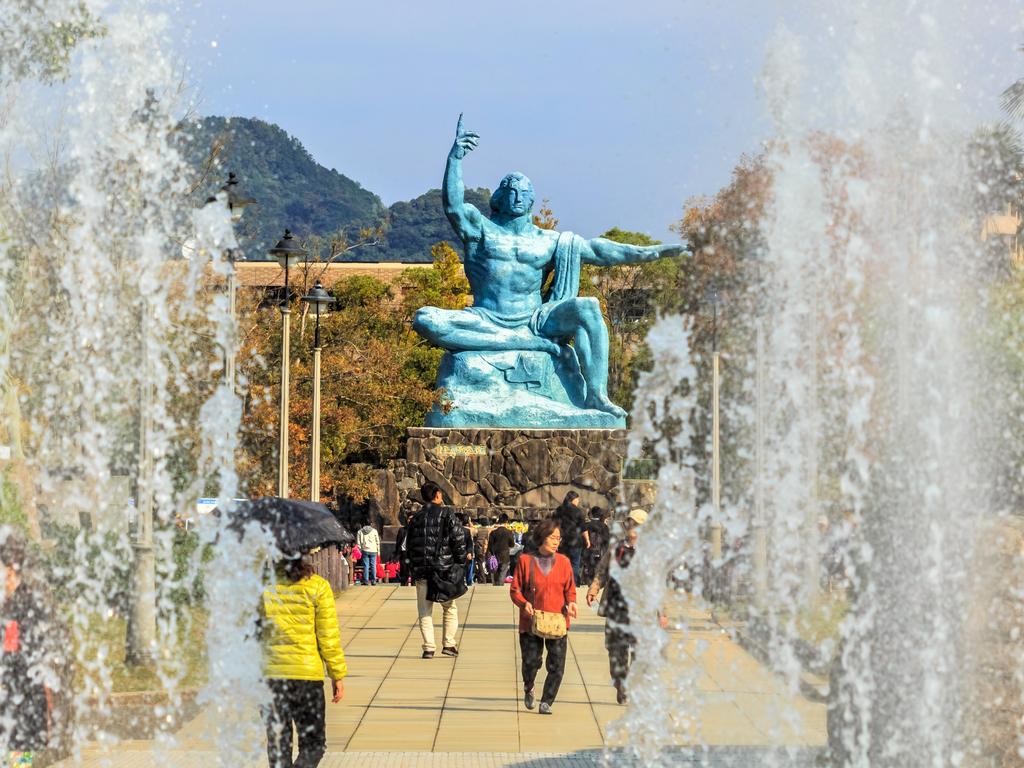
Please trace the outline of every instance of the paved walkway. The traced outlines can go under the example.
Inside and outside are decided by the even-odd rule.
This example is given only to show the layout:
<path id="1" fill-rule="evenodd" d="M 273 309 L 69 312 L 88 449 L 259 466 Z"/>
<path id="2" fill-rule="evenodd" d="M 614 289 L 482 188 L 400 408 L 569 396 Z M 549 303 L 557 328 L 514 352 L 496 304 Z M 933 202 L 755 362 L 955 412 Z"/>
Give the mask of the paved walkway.
<path id="1" fill-rule="evenodd" d="M 327 705 L 327 753 L 323 767 L 390 765 L 429 766 L 596 766 L 608 739 L 608 726 L 626 711 L 615 703 L 603 643 L 603 620 L 583 606 L 571 632 L 565 676 L 552 716 L 541 716 L 522 707 L 517 633 L 512 629 L 515 615 L 506 587 L 477 586 L 460 599 L 460 657 L 422 660 L 413 588 L 384 586 L 351 588 L 337 601 L 349 671 L 343 703 Z M 704 616 L 695 611 L 688 617 L 690 632 L 677 640 L 673 666 L 694 672 L 700 699 L 700 742 L 713 748 L 714 765 L 747 766 L 762 763 L 750 751 L 782 742 L 811 757 L 824 741 L 824 707 L 785 692 L 776 679 Z M 112 753 L 97 746 L 86 749 L 80 765 L 128 768 L 168 765 L 183 768 L 218 765 L 209 734 L 217 730 L 203 712 L 179 732 L 176 745 L 165 746 L 163 761 L 154 757 L 152 741 L 121 742 Z M 690 737 L 681 732 L 676 744 L 685 745 Z"/>

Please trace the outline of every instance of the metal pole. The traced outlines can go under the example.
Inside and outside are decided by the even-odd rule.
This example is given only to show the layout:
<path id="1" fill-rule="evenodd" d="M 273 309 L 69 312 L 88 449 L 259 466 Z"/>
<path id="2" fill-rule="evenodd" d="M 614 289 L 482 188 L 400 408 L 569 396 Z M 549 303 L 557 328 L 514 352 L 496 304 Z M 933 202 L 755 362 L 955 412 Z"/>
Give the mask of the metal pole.
<path id="1" fill-rule="evenodd" d="M 141 320 L 142 375 L 139 432 L 140 449 L 136 479 L 136 531 L 133 539 L 132 606 L 127 628 L 126 643 L 126 661 L 132 665 L 144 665 L 154 662 L 156 642 L 156 591 L 155 556 L 153 544 L 153 455 L 149 440 L 152 430 L 152 376 L 148 335 L 149 331 L 149 304 L 144 302 Z"/>
<path id="2" fill-rule="evenodd" d="M 807 448 L 807 483 L 809 495 L 805 518 L 805 535 L 807 543 L 805 555 L 805 577 L 808 595 L 813 596 L 821 592 L 822 588 L 820 574 L 821 562 L 820 536 L 818 521 L 820 513 L 819 480 L 819 437 L 820 429 L 818 344 L 819 322 L 819 293 L 816 279 L 812 277 L 811 289 L 813 293 L 812 312 L 810 319 L 809 370 L 811 399 L 808 410 L 809 432 L 806 442 Z"/>
<path id="3" fill-rule="evenodd" d="M 233 255 L 229 253 L 230 269 L 228 273 L 227 286 L 229 305 L 229 315 L 231 323 L 229 346 L 226 356 L 226 379 L 233 394 L 237 392 L 236 370 L 237 344 L 237 318 L 235 261 Z"/>
<path id="4" fill-rule="evenodd" d="M 767 557 L 767 535 L 764 502 L 764 334 L 763 319 L 759 316 L 756 321 L 756 371 L 755 375 L 756 397 L 755 496 L 755 517 L 753 527 L 753 554 L 755 599 L 758 606 L 766 605 L 768 588 Z"/>
<path id="5" fill-rule="evenodd" d="M 313 421 L 310 464 L 311 468 L 310 493 L 310 500 L 314 502 L 320 502 L 320 376 L 321 356 L 320 323 L 319 311 L 317 309 L 313 361 L 313 394 L 312 401 Z"/>
<path id="6" fill-rule="evenodd" d="M 722 555 L 721 496 L 720 461 L 720 354 L 716 349 L 713 353 L 713 392 L 712 415 L 712 503 L 714 516 L 711 528 L 711 554 L 715 561 L 720 560 Z"/>
<path id="7" fill-rule="evenodd" d="M 708 574 L 709 581 L 707 593 L 712 601 L 720 599 L 719 571 L 721 564 L 723 550 L 722 535 L 720 487 L 720 364 L 717 337 L 717 322 L 718 294 L 712 290 L 711 296 L 712 314 L 712 456 L 711 476 L 712 516 L 709 533 L 709 544 L 710 566 Z"/>
<path id="8" fill-rule="evenodd" d="M 281 376 L 280 408 L 279 419 L 279 456 L 278 497 L 287 498 L 289 494 L 288 471 L 288 442 L 290 371 L 290 309 L 289 300 L 288 269 L 286 264 L 285 269 L 285 296 L 280 306 L 282 321 Z"/>

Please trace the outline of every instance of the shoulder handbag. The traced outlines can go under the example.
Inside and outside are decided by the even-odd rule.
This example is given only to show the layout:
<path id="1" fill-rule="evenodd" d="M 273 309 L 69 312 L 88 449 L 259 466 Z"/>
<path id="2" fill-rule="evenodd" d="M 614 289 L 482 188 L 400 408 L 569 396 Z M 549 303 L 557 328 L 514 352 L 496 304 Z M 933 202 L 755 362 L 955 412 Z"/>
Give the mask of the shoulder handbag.
<path id="1" fill-rule="evenodd" d="M 535 600 L 537 588 L 533 576 L 534 571 L 540 571 L 535 557 L 530 556 L 531 568 L 529 581 L 533 598 L 531 602 L 534 606 L 534 611 L 531 623 L 531 634 L 546 639 L 559 639 L 567 635 L 567 626 L 565 614 L 561 612 L 550 612 L 537 609 Z"/>
<path id="2" fill-rule="evenodd" d="M 434 568 L 429 571 L 426 579 L 427 583 L 426 600 L 430 602 L 445 603 L 460 597 L 468 591 L 465 581 L 465 568 L 458 564 L 454 564 L 447 568 Z"/>

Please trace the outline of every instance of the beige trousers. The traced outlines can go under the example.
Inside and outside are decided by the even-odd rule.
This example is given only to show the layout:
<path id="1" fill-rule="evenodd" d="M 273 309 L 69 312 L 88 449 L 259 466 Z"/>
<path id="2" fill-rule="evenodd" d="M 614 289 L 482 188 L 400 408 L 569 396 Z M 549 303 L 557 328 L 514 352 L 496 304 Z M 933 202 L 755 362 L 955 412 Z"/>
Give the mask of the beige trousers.
<path id="1" fill-rule="evenodd" d="M 435 651 L 434 630 L 432 613 L 434 604 L 426 599 L 427 591 L 427 580 L 420 580 L 415 583 L 417 600 L 418 621 L 422 639 L 422 650 L 427 651 Z M 442 608 L 443 634 L 443 642 L 442 647 L 455 647 L 458 624 L 457 607 L 454 600 L 439 604 Z"/>

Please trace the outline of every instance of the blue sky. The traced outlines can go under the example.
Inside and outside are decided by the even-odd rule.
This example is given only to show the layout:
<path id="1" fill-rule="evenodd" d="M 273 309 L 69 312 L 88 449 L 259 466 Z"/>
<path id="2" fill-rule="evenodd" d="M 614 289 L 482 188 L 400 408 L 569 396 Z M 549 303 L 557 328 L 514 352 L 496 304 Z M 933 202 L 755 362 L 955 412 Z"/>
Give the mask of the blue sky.
<path id="1" fill-rule="evenodd" d="M 393 0 L 181 0 L 176 18 L 178 45 L 197 95 L 199 113 L 257 117 L 276 123 L 298 138 L 321 164 L 344 173 L 390 202 L 416 196 L 439 183 L 459 112 L 464 112 L 467 127 L 481 134 L 480 147 L 465 160 L 467 185 L 493 187 L 504 173 L 518 169 L 532 178 L 539 199 L 548 198 L 562 228 L 592 237 L 613 226 L 643 231 L 666 240 L 688 197 L 712 193 L 725 184 L 741 154 L 755 152 L 771 132 L 756 83 L 771 36 L 782 22 L 818 46 L 819 67 L 829 68 L 828 27 L 845 23 L 841 12 L 815 2 L 651 0 L 555 0 L 512 3 Z M 994 115 L 998 90 L 1024 73 L 1020 10 L 1008 1 L 972 3 L 978 23 L 968 36 L 978 113 Z"/>

